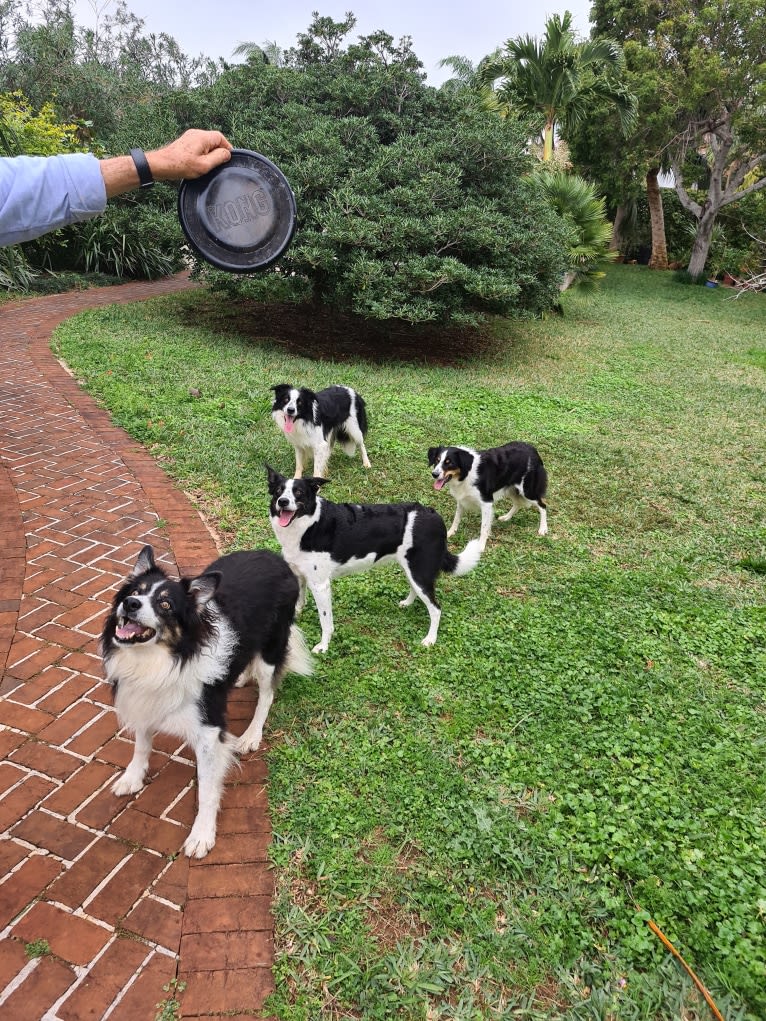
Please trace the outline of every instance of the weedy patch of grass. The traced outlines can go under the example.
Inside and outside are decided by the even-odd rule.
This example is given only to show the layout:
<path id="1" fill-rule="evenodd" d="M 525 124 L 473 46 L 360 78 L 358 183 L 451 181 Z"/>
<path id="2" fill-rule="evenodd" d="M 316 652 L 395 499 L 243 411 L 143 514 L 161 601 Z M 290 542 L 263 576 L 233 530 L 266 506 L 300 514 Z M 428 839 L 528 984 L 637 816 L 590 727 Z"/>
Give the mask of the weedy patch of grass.
<path id="1" fill-rule="evenodd" d="M 354 385 L 369 403 L 371 471 L 338 452 L 331 462 L 327 498 L 371 502 L 420 499 L 450 519 L 455 507 L 447 493 L 432 490 L 425 452 L 435 442 L 489 446 L 517 437 L 537 444 L 550 474 L 550 536 L 540 539 L 532 512 L 495 527 L 486 553 L 472 575 L 438 582 L 443 615 L 438 644 L 430 651 L 419 646 L 427 624 L 422 606 L 397 607 L 407 585 L 394 568 L 339 580 L 333 589 L 337 634 L 312 679 L 287 677 L 270 715 L 270 793 L 277 878 L 277 992 L 271 1009 L 282 1019 L 405 1018 L 651 1019 L 707 1016 L 699 996 L 645 924 L 651 915 L 712 991 L 727 1021 L 766 1016 L 766 577 L 765 489 L 766 378 L 752 353 L 762 349 L 763 297 L 732 300 L 720 289 L 685 287 L 641 268 L 613 267 L 599 293 L 588 299 L 566 294 L 564 317 L 529 324 L 495 323 L 484 345 L 455 365 L 429 363 L 417 349 L 410 361 L 298 355 L 267 321 L 242 332 L 220 328 L 218 299 L 203 292 L 85 314 L 58 329 L 55 348 L 89 389 L 198 501 L 232 546 L 276 546 L 268 521 L 264 462 L 290 473 L 293 453 L 270 421 L 270 386 L 278 382 Z M 311 600 L 300 622 L 312 645 L 320 636 Z M 458 551 L 479 529 L 469 516 L 451 546 Z"/>
<path id="2" fill-rule="evenodd" d="M 40 938 L 25 944 L 25 952 L 26 956 L 32 959 L 50 955 L 51 951 L 49 943 L 46 939 Z"/>

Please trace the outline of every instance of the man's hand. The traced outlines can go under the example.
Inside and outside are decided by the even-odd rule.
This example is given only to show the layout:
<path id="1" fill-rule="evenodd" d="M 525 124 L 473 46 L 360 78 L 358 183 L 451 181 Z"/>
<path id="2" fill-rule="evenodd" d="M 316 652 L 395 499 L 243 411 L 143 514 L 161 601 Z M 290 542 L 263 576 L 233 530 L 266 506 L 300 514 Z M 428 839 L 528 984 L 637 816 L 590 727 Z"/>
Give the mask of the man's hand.
<path id="1" fill-rule="evenodd" d="M 199 177 L 230 159 L 232 146 L 221 132 L 196 129 L 189 129 L 180 137 L 163 148 L 146 154 L 152 174 L 156 180 L 170 180 L 191 179 Z"/>

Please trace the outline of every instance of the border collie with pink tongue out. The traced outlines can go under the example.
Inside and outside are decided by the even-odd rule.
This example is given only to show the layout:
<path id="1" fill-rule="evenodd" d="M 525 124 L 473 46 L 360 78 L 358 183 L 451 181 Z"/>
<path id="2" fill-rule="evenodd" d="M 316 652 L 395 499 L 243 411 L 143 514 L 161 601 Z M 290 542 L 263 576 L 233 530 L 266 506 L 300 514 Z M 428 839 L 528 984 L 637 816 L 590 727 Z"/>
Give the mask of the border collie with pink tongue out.
<path id="1" fill-rule="evenodd" d="M 313 454 L 313 475 L 325 476 L 329 459 L 336 440 L 348 456 L 353 457 L 358 445 L 364 468 L 371 467 L 364 441 L 368 427 L 365 402 L 359 394 L 350 387 L 334 385 L 315 393 L 307 388 L 298 388 L 282 383 L 271 388 L 275 394 L 272 409 L 272 418 L 289 443 L 294 447 L 296 461 L 295 478 L 303 475 L 305 457 Z"/>
<path id="2" fill-rule="evenodd" d="M 470 542 L 459 556 L 447 549 L 446 526 L 436 510 L 417 503 L 377 504 L 335 504 L 319 496 L 319 488 L 327 483 L 323 478 L 287 479 L 267 466 L 271 524 L 285 559 L 298 576 L 301 588 L 298 607 L 304 606 L 306 585 L 310 589 L 317 606 L 321 628 L 321 641 L 314 647 L 313 652 L 326 652 L 334 629 L 330 585 L 334 577 L 367 570 L 379 564 L 395 562 L 400 565 L 410 585 L 409 593 L 399 606 L 409 606 L 418 597 L 428 609 L 431 624 L 422 644 L 429 647 L 436 642 L 441 613 L 433 590 L 440 571 L 462 576 L 477 565 L 480 554 L 479 541 Z"/>
<path id="3" fill-rule="evenodd" d="M 548 477 L 537 449 L 532 444 L 516 441 L 497 447 L 479 451 L 463 446 L 433 447 L 428 450 L 428 458 L 435 489 L 440 491 L 446 484 L 457 504 L 453 521 L 447 534 L 452 537 L 457 530 L 464 510 L 479 510 L 481 515 L 480 546 L 484 551 L 492 529 L 494 503 L 507 496 L 512 502 L 511 509 L 498 520 L 507 521 L 521 508 L 536 508 L 540 517 L 538 535 L 547 535 L 547 509 L 544 499 L 546 493 Z"/>
<path id="4" fill-rule="evenodd" d="M 217 559 L 198 578 L 173 579 L 155 563 L 152 546 L 143 547 L 131 575 L 117 593 L 102 632 L 101 646 L 106 678 L 112 687 L 115 709 L 121 724 L 136 734 L 132 760 L 111 788 L 116 796 L 135 794 L 142 789 L 155 733 L 171 734 L 189 744 L 196 756 L 198 779 L 198 813 L 184 845 L 186 856 L 203 858 L 215 844 L 217 815 L 225 778 L 237 752 L 244 753 L 258 749 L 276 685 L 287 671 L 310 675 L 313 666 L 301 632 L 293 623 L 299 587 L 292 571 L 278 554 L 264 550 L 235 552 Z M 227 693 L 250 680 L 257 680 L 259 695 L 254 718 L 238 740 L 226 732 Z"/>

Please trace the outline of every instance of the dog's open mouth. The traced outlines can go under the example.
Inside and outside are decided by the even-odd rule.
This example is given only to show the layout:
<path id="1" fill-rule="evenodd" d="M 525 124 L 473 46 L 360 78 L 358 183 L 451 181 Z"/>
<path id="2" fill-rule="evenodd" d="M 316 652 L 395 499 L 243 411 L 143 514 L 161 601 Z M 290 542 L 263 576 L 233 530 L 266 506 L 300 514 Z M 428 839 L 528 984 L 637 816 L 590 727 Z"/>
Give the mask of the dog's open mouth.
<path id="1" fill-rule="evenodd" d="M 284 424 L 284 428 L 285 432 L 289 433 L 293 431 L 294 425 L 294 419 L 287 415 L 285 415 Z"/>
<path id="2" fill-rule="evenodd" d="M 126 620 L 117 626 L 115 633 L 116 640 L 120 642 L 136 644 L 145 642 L 149 640 L 155 635 L 155 631 L 151 628 L 143 626 L 135 621 Z"/>
<path id="3" fill-rule="evenodd" d="M 439 490 L 444 487 L 447 481 L 447 477 L 442 477 L 434 481 L 434 489 Z"/>
<path id="4" fill-rule="evenodd" d="M 291 510 L 280 509 L 279 514 L 279 523 L 281 527 L 285 527 L 289 525 L 293 519 L 296 512 Z"/>

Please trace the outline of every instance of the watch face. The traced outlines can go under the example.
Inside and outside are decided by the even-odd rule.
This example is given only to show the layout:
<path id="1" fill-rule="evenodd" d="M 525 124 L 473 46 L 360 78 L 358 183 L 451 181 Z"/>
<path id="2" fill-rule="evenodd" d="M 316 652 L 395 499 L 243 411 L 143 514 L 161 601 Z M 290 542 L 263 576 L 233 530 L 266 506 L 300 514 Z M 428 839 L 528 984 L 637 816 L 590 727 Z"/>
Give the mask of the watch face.
<path id="1" fill-rule="evenodd" d="M 292 240 L 296 222 L 296 207 L 294 195 L 283 173 L 266 157 L 250 150 L 233 149 L 230 161 L 198 179 L 183 181 L 179 192 L 178 205 L 180 223 L 190 244 L 200 257 L 218 268 L 228 271 L 244 273 L 266 268 L 282 255 Z"/>

